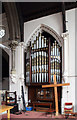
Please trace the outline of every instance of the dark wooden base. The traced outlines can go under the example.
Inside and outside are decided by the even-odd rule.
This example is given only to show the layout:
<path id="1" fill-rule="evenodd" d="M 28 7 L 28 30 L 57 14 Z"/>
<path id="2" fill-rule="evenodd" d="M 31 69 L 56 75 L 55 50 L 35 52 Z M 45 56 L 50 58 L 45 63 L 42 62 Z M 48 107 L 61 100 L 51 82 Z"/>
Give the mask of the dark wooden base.
<path id="1" fill-rule="evenodd" d="M 33 102 L 33 110 L 45 112 L 52 112 L 56 111 L 52 109 L 52 103 L 48 102 L 50 103 L 46 102 Z"/>

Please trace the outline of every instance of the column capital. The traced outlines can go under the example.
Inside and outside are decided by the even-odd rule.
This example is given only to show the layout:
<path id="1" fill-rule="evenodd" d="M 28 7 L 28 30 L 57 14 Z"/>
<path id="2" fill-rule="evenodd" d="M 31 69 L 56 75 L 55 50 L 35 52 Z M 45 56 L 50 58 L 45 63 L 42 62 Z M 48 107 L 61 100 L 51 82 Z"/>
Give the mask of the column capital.
<path id="1" fill-rule="evenodd" d="M 20 42 L 19 45 L 20 46 L 25 49 L 25 43 L 24 42 Z"/>
<path id="2" fill-rule="evenodd" d="M 18 45 L 18 41 L 14 40 L 9 44 L 9 45 L 12 50 L 15 50 Z"/>
<path id="3" fill-rule="evenodd" d="M 63 33 L 61 35 L 63 39 L 66 39 L 69 35 L 69 33 L 67 32 Z"/>

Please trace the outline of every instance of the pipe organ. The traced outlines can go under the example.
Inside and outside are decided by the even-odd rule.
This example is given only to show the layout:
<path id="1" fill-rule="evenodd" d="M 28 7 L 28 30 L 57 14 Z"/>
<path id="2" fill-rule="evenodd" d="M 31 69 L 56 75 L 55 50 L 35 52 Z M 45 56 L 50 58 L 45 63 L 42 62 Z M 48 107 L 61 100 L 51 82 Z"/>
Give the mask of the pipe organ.
<path id="1" fill-rule="evenodd" d="M 56 42 L 52 43 L 51 50 L 51 83 L 55 82 L 53 80 L 53 76 L 55 73 L 56 77 L 57 83 L 60 83 L 60 62 L 61 64 L 60 55 L 60 48 L 57 42 L 55 41 Z"/>
<path id="2" fill-rule="evenodd" d="M 56 79 L 58 84 L 59 83 L 61 82 L 61 51 L 60 47 L 58 43 L 55 39 L 53 40 L 52 41 L 52 37 L 45 36 L 42 32 L 39 32 L 35 38 L 31 41 L 31 45 L 29 46 L 28 47 L 26 54 L 26 83 L 50 83 L 48 82 L 52 83 L 54 82 L 53 77 L 54 74 L 56 74 Z M 49 37 L 50 37 L 50 44 L 49 41 Z M 49 51 L 49 47 L 50 49 L 50 54 Z M 50 62 L 49 64 L 49 60 L 50 58 Z M 31 78 L 30 76 L 31 73 Z M 30 58 L 31 56 L 31 60 Z M 50 64 L 50 68 L 49 66 Z M 30 70 L 31 68 L 31 72 Z M 49 73 L 50 71 L 50 75 Z"/>

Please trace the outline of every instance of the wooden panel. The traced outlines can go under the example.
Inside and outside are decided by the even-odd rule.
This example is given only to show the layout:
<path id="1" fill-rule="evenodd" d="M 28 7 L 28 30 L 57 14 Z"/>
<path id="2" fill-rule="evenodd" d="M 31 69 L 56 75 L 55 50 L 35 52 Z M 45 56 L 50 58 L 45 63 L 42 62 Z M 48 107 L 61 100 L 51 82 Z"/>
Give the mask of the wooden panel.
<path id="1" fill-rule="evenodd" d="M 33 111 L 35 109 L 41 111 L 47 112 L 51 112 L 52 110 L 52 103 L 50 102 L 51 103 L 43 102 L 33 102 Z M 39 106 L 40 106 L 40 107 L 39 108 Z M 44 107 L 43 108 L 43 106 L 44 106 Z M 46 108 L 45 109 L 45 107 L 46 107 Z"/>
<path id="2" fill-rule="evenodd" d="M 48 101 L 46 102 L 50 101 L 53 101 L 54 96 L 53 89 L 54 88 L 49 88 L 45 89 L 39 88 L 41 89 L 37 89 L 36 92 L 37 100 L 44 101 Z"/>
<path id="3" fill-rule="evenodd" d="M 36 87 L 31 86 L 29 87 L 28 88 L 28 100 L 31 100 L 31 105 L 33 105 L 32 102 L 35 101 L 36 101 Z"/>
<path id="4" fill-rule="evenodd" d="M 27 87 L 29 88 L 28 91 L 28 99 L 29 97 L 28 101 L 30 99 L 31 100 L 31 104 L 28 105 L 33 105 L 34 100 L 35 102 L 37 101 L 44 102 L 48 102 L 46 103 L 51 102 L 52 104 L 53 109 L 54 107 L 54 93 L 53 88 L 42 89 L 45 90 L 44 91 L 44 95 L 42 97 L 38 96 L 38 89 L 41 91 L 42 90 L 41 86 L 36 86 L 38 87 L 33 86 L 29 86 L 31 87 Z M 49 91 L 50 89 L 50 93 L 47 95 L 46 91 L 47 93 L 47 89 Z"/>

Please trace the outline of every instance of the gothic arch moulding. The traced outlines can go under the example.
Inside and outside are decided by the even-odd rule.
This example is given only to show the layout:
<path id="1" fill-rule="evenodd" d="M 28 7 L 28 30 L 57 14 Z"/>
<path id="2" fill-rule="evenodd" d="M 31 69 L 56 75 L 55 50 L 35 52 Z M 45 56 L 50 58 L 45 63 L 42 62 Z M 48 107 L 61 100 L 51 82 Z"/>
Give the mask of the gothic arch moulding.
<path id="1" fill-rule="evenodd" d="M 14 2 L 4 2 L 3 4 L 5 11 L 7 19 L 9 32 L 9 38 L 12 42 L 12 40 L 17 40 L 19 43 L 21 41 L 20 28 L 20 24 L 19 20 L 18 13 L 16 6 L 16 3 Z"/>
<path id="2" fill-rule="evenodd" d="M 63 38 L 56 33 L 57 32 L 53 30 L 53 29 L 46 25 L 42 24 L 38 26 L 32 33 L 29 37 L 27 41 L 26 42 L 26 49 L 29 44 L 30 46 L 30 41 L 32 41 L 35 37 L 36 35 L 37 37 L 37 33 L 40 32 L 44 31 L 48 33 L 55 38 L 58 43 L 60 46 L 61 48 L 62 46 L 62 74 L 64 71 L 64 45 Z"/>
<path id="3" fill-rule="evenodd" d="M 38 26 L 32 33 L 29 37 L 26 43 L 27 46 L 31 40 L 32 41 L 35 36 L 36 36 L 38 32 L 40 32 L 44 31 L 48 33 L 54 37 L 56 39 L 60 46 L 63 46 L 63 41 L 62 37 L 57 34 L 56 31 L 53 30 L 53 29 L 46 25 L 42 24 Z"/>

